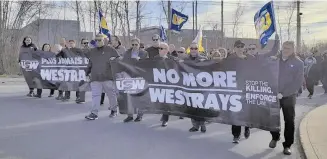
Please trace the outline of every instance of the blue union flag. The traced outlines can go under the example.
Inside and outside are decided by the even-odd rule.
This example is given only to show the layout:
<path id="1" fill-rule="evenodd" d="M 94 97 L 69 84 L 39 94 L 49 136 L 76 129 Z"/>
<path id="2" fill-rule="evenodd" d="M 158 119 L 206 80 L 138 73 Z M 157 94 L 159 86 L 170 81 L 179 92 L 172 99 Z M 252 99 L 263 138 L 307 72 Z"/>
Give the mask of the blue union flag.
<path id="1" fill-rule="evenodd" d="M 276 25 L 274 12 L 273 3 L 272 1 L 266 4 L 255 14 L 254 19 L 255 28 L 260 41 L 260 44 L 263 46 L 261 47 L 265 47 L 268 41 L 268 40 L 271 36 L 276 30 Z"/>

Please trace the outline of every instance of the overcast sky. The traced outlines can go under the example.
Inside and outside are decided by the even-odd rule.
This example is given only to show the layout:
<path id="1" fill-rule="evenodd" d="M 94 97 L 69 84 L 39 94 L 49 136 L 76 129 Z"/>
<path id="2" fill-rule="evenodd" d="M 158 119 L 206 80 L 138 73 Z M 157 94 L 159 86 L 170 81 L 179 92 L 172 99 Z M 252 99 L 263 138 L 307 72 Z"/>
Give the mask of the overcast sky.
<path id="1" fill-rule="evenodd" d="M 327 1 L 302 1 L 301 5 L 302 19 L 302 39 L 307 43 L 313 43 L 322 40 L 327 40 L 327 18 L 326 11 Z M 254 28 L 253 19 L 254 15 L 262 6 L 268 2 L 263 0 L 251 1 L 245 0 L 247 1 L 241 1 L 241 5 L 244 9 L 244 13 L 241 17 L 238 32 L 238 37 L 256 38 L 256 34 Z M 220 0 L 216 1 L 198 1 L 198 25 L 202 25 L 204 29 L 212 29 L 215 24 L 217 24 L 220 30 L 221 14 L 221 7 Z M 143 1 L 144 7 L 142 11 L 145 16 L 142 26 L 157 26 L 161 24 L 167 28 L 167 24 L 165 22 L 165 16 L 162 10 L 161 1 Z M 282 36 L 283 40 L 288 40 L 287 30 L 287 26 L 290 10 L 290 3 L 293 1 L 274 1 L 275 10 L 278 33 L 281 25 L 282 31 Z M 232 36 L 232 31 L 235 12 L 239 1 L 235 0 L 224 0 L 224 25 L 226 36 Z M 177 10 L 183 9 L 183 13 L 189 16 L 189 19 L 184 28 L 192 28 L 192 2 L 181 2 L 173 1 L 172 6 Z M 291 33 L 290 40 L 295 40 L 296 36 L 296 8 L 295 8 L 291 22 L 290 33 Z M 66 19 L 76 20 L 76 16 L 74 11 L 70 9 L 65 9 Z M 57 15 L 56 13 L 49 18 L 63 19 L 64 10 L 60 10 Z M 134 2 L 130 2 L 131 12 L 135 12 L 135 7 Z M 82 30 L 91 31 L 89 23 L 88 25 L 87 23 L 85 29 L 82 25 Z M 108 14 L 106 17 L 110 27 L 110 18 Z M 135 23 L 132 19 L 132 29 L 135 29 Z M 277 22 L 279 17 L 280 24 Z"/>

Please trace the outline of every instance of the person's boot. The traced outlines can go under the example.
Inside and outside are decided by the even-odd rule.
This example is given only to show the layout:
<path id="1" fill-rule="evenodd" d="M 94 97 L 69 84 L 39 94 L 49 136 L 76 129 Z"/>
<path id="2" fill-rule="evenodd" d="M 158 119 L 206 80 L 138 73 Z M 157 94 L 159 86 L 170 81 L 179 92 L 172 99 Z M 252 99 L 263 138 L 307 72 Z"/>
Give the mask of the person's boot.
<path id="1" fill-rule="evenodd" d="M 142 116 L 138 115 L 137 115 L 136 120 L 135 118 L 134 122 L 138 122 L 142 121 Z"/>
<path id="2" fill-rule="evenodd" d="M 284 148 L 283 153 L 286 155 L 291 155 L 292 154 L 291 149 L 287 147 L 288 148 Z"/>
<path id="3" fill-rule="evenodd" d="M 34 95 L 33 91 L 31 91 L 25 96 L 31 97 L 35 96 Z"/>
<path id="4" fill-rule="evenodd" d="M 278 141 L 274 140 L 271 140 L 270 144 L 269 142 L 269 147 L 271 148 L 275 148 L 277 144 Z"/>
<path id="5" fill-rule="evenodd" d="M 180 116 L 179 119 L 184 119 L 184 118 Z"/>
<path id="6" fill-rule="evenodd" d="M 244 136 L 247 140 L 249 138 L 250 134 L 250 129 L 248 128 L 246 128 L 244 132 Z"/>
<path id="7" fill-rule="evenodd" d="M 117 112 L 112 110 L 111 111 L 111 112 L 109 116 L 109 118 L 113 118 L 117 116 Z"/>
<path id="8" fill-rule="evenodd" d="M 89 120 L 94 120 L 98 119 L 98 116 L 96 114 L 92 113 L 91 113 L 88 115 L 84 117 Z"/>
<path id="9" fill-rule="evenodd" d="M 206 132 L 206 125 L 202 125 L 200 128 L 201 132 L 204 133 Z"/>
<path id="10" fill-rule="evenodd" d="M 63 99 L 63 95 L 61 94 L 59 94 L 56 98 L 56 100 L 62 100 Z"/>
<path id="11" fill-rule="evenodd" d="M 169 124 L 168 123 L 167 121 L 162 121 L 162 125 L 160 126 L 165 127 Z"/>
<path id="12" fill-rule="evenodd" d="M 194 132 L 198 131 L 198 129 L 194 127 L 193 127 L 189 129 L 189 132 Z"/>
<path id="13" fill-rule="evenodd" d="M 233 141 L 234 144 L 238 144 L 240 140 L 240 137 L 235 137 L 234 136 Z"/>
<path id="14" fill-rule="evenodd" d="M 314 96 L 309 94 L 308 97 L 310 99 L 312 99 L 312 96 Z"/>
<path id="15" fill-rule="evenodd" d="M 41 95 L 39 94 L 34 94 L 33 97 L 40 98 L 41 98 Z"/>
<path id="16" fill-rule="evenodd" d="M 125 119 L 124 120 L 125 123 L 132 121 L 133 121 L 133 117 L 132 116 L 129 116 Z"/>
<path id="17" fill-rule="evenodd" d="M 65 95 L 62 99 L 63 102 L 69 101 L 70 97 L 66 96 Z"/>
<path id="18" fill-rule="evenodd" d="M 80 99 L 81 98 L 77 98 L 76 101 L 77 104 L 81 104 L 85 103 L 85 101 Z"/>
<path id="19" fill-rule="evenodd" d="M 50 94 L 48 97 L 50 98 L 54 96 L 54 94 Z"/>

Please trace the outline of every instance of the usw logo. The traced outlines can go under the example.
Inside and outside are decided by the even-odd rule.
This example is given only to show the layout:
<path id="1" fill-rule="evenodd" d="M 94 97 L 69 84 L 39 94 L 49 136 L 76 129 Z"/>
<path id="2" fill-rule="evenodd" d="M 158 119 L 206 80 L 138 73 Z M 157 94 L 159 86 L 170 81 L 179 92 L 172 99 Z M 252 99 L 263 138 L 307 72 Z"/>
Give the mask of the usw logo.
<path id="1" fill-rule="evenodd" d="M 117 80 L 116 82 L 116 86 L 118 90 L 126 92 L 132 92 L 130 93 L 135 92 L 142 91 L 144 89 L 145 85 L 145 80 L 141 78 L 124 78 L 126 79 Z"/>
<path id="2" fill-rule="evenodd" d="M 30 70 L 36 70 L 38 68 L 39 62 L 37 61 L 25 60 L 21 60 L 20 65 L 21 67 L 27 71 Z"/>

